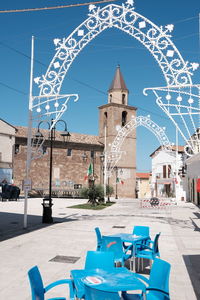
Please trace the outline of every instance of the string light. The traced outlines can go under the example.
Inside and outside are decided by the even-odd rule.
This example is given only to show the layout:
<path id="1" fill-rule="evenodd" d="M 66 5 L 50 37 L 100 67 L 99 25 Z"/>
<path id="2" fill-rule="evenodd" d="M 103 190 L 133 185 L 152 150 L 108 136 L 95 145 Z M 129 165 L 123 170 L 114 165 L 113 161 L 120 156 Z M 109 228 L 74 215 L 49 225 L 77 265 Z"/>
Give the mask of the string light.
<path id="1" fill-rule="evenodd" d="M 85 6 L 97 4 L 112 2 L 119 1 L 117 0 L 103 0 L 99 1 L 96 1 L 84 3 L 68 4 L 69 5 L 56 6 L 50 7 L 36 8 L 18 9 L 5 10 L 1 10 L 0 13 L 11 13 L 26 12 L 35 11 L 50 10 L 57 9 L 68 8 L 81 6 Z"/>

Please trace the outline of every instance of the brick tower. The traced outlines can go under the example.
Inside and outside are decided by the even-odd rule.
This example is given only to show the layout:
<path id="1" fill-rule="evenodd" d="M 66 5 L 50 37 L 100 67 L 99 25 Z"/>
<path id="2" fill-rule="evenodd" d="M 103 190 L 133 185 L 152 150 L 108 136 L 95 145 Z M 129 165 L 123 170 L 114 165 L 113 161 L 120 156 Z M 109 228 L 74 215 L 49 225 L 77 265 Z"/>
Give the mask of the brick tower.
<path id="1" fill-rule="evenodd" d="M 112 143 L 117 135 L 118 129 L 124 126 L 130 121 L 132 116 L 136 116 L 136 108 L 128 105 L 128 98 L 129 92 L 127 88 L 120 69 L 119 64 L 116 69 L 114 77 L 110 87 L 108 91 L 108 104 L 99 107 L 99 138 L 101 143 L 106 144 L 106 151 L 110 151 L 110 147 Z M 135 198 L 136 165 L 136 132 L 134 128 L 125 139 L 121 148 L 121 151 L 125 151 L 124 152 L 123 156 L 117 164 L 115 171 L 112 176 L 109 180 L 109 184 L 113 186 L 115 190 L 115 196 L 122 198 L 125 197 L 131 198 Z"/>

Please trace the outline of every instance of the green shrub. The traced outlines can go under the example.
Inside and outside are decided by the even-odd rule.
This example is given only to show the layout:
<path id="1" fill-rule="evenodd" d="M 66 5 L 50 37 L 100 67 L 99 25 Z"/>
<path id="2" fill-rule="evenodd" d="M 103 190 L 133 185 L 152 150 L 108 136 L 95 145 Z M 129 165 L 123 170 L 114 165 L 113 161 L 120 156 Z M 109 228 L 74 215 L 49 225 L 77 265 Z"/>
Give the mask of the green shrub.
<path id="1" fill-rule="evenodd" d="M 98 204 L 104 202 L 104 188 L 102 185 L 98 184 L 99 185 L 90 185 L 89 187 L 85 187 L 81 189 L 80 194 L 81 197 L 83 198 L 90 199 L 87 201 L 94 204 Z M 107 184 L 106 189 L 106 194 L 110 196 L 111 195 L 113 194 L 114 190 L 112 186 L 108 186 Z"/>

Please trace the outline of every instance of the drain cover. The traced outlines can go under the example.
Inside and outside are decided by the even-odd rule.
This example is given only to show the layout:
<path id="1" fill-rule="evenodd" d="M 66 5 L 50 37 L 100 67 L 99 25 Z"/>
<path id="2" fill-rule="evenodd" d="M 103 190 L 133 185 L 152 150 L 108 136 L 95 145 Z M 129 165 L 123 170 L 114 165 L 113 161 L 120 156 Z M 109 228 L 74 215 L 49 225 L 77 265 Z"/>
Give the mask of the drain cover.
<path id="1" fill-rule="evenodd" d="M 126 228 L 126 226 L 120 226 L 117 225 L 113 226 L 113 228 Z"/>
<path id="2" fill-rule="evenodd" d="M 58 255 L 56 256 L 49 261 L 53 262 L 68 263 L 72 263 L 72 264 L 79 260 L 80 258 L 81 257 L 68 256 L 64 256 Z"/>

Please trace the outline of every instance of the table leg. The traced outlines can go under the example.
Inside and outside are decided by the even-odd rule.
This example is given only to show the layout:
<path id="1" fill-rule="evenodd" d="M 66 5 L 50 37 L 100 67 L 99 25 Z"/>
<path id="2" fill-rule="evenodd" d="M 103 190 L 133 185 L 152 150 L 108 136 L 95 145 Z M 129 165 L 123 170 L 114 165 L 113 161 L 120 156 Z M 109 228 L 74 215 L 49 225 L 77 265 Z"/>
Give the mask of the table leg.
<path id="1" fill-rule="evenodd" d="M 135 247 L 133 244 L 132 257 L 130 259 L 130 270 L 134 272 L 135 274 Z"/>

